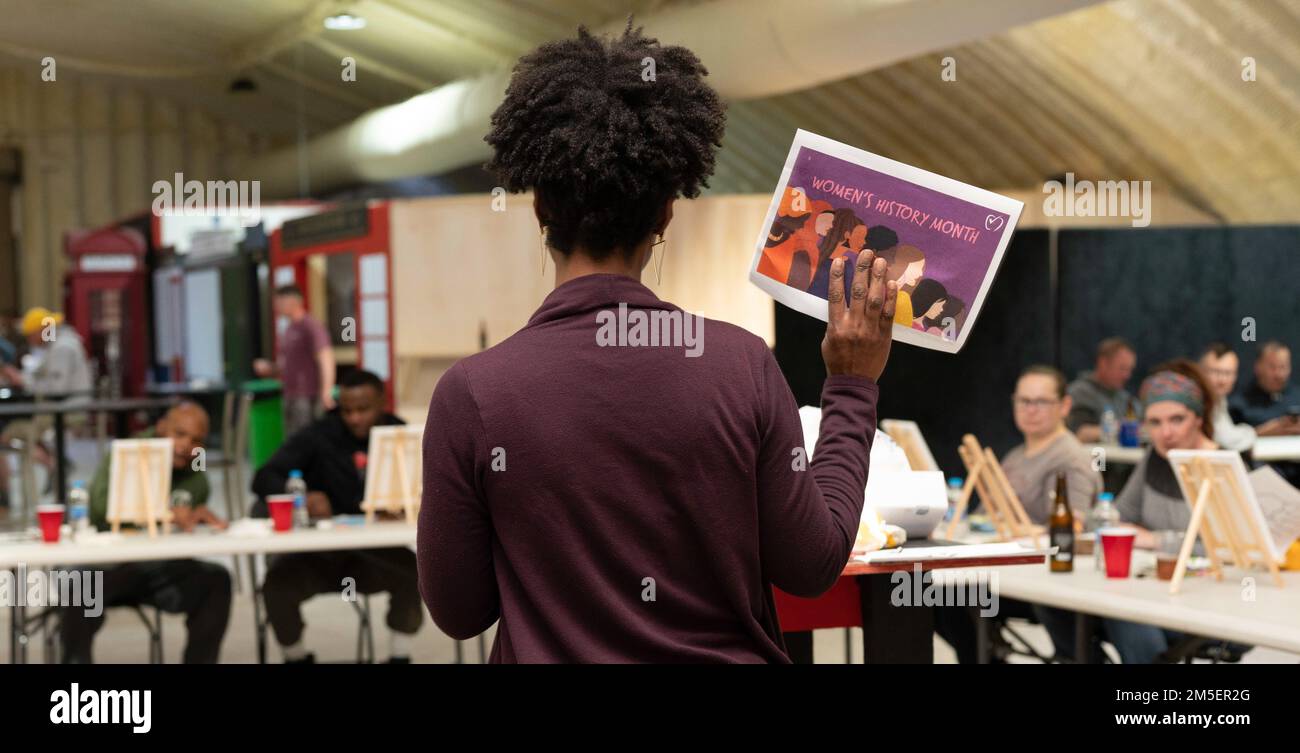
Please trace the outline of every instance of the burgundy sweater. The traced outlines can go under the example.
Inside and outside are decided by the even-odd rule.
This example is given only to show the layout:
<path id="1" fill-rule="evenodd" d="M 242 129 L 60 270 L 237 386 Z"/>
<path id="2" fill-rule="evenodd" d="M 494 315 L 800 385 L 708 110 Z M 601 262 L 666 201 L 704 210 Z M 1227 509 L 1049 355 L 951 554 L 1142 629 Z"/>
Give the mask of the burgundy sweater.
<path id="1" fill-rule="evenodd" d="M 597 343 L 598 311 L 679 311 L 630 277 L 590 274 L 555 288 L 523 329 L 499 345 L 457 362 L 441 379 L 432 397 L 424 436 L 423 491 L 417 546 L 420 591 L 435 623 L 452 638 L 469 639 L 499 621 L 492 662 L 788 662 L 773 602 L 772 584 L 794 595 L 813 597 L 832 587 L 845 565 L 858 528 L 876 419 L 877 385 L 866 377 L 831 376 L 822 390 L 823 415 L 814 463 L 799 463 L 803 439 L 795 400 L 764 341 L 727 322 L 704 320 L 702 354 L 686 358 L 686 346 L 603 347 Z"/>

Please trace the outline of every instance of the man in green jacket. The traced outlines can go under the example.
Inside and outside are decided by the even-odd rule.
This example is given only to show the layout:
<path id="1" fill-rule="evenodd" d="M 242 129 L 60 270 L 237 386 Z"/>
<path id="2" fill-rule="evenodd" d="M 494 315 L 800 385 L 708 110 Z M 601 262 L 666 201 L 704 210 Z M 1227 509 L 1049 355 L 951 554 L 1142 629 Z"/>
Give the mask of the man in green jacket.
<path id="1" fill-rule="evenodd" d="M 106 607 L 141 605 L 155 606 L 167 612 L 186 614 L 188 637 L 184 655 L 185 663 L 216 663 L 228 621 L 231 601 L 231 581 L 228 569 L 220 565 L 191 559 L 126 563 L 105 570 L 101 599 Z M 173 523 L 187 533 L 202 523 L 221 529 L 227 524 L 206 507 L 211 488 L 196 459 L 208 432 L 209 420 L 202 406 L 186 401 L 171 408 L 152 429 L 138 434 L 138 438 L 169 438 L 173 440 L 172 509 Z M 79 607 L 63 608 L 61 633 L 64 661 L 71 663 L 91 663 L 93 637 L 103 623 L 103 616 L 89 616 Z M 101 530 L 108 529 L 107 502 L 110 479 L 110 461 L 106 455 L 98 467 L 89 488 L 91 524 Z"/>

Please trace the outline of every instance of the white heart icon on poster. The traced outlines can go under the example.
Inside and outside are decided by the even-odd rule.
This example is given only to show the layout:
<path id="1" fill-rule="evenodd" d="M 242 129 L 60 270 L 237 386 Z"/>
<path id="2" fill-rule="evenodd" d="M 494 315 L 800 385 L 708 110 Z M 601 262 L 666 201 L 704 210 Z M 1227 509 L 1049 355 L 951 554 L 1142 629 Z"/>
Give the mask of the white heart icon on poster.
<path id="1" fill-rule="evenodd" d="M 994 231 L 1000 230 L 1003 226 L 1005 221 L 1003 217 L 991 214 L 986 217 L 985 226 L 987 230 Z"/>

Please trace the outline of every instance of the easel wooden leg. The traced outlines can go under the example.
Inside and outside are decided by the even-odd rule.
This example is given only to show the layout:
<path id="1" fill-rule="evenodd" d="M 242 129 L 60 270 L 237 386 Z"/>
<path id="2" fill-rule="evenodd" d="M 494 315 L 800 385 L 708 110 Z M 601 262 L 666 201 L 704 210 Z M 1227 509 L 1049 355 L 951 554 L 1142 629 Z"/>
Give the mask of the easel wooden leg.
<path id="1" fill-rule="evenodd" d="M 1016 537 L 1034 535 L 1037 544 L 1035 528 L 999 463 L 991 448 L 985 447 L 987 462 L 986 466 L 993 477 L 993 484 L 1003 497 L 1003 506 L 1010 516 Z"/>
<path id="2" fill-rule="evenodd" d="M 394 450 L 399 487 L 401 491 L 401 500 L 407 523 L 414 524 L 415 520 L 414 505 L 412 499 L 412 487 L 410 483 L 410 476 L 406 461 L 406 453 L 405 438 L 400 435 L 394 437 Z"/>
<path id="3" fill-rule="evenodd" d="M 956 527 L 960 519 L 966 514 L 971 496 L 973 495 L 975 479 L 968 466 L 968 477 L 963 486 L 962 492 L 956 505 L 952 512 L 952 516 L 947 529 L 946 537 L 951 540 L 954 536 Z"/>
<path id="4" fill-rule="evenodd" d="M 1210 491 L 1210 479 L 1204 479 L 1201 484 L 1193 508 L 1192 514 L 1178 558 L 1170 587 L 1170 594 L 1178 594 L 1203 518 Z"/>
<path id="5" fill-rule="evenodd" d="M 141 481 L 141 491 L 144 498 L 146 523 L 149 537 L 153 538 L 157 536 L 158 528 L 155 518 L 155 507 L 152 488 L 148 481 L 150 480 L 147 454 L 142 447 L 136 451 L 138 474 Z"/>

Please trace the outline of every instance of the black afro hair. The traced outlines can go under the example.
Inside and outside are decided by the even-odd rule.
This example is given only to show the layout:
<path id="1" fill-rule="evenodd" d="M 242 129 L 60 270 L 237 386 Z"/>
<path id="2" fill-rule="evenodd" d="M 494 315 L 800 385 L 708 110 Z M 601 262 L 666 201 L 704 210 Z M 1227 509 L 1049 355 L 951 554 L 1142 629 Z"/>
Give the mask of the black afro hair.
<path id="1" fill-rule="evenodd" d="M 578 246 L 598 260 L 618 250 L 628 253 L 651 234 L 665 203 L 674 197 L 696 197 L 713 171 L 725 124 L 724 104 L 704 79 L 708 72 L 694 53 L 680 46 L 661 46 L 656 39 L 646 37 L 630 22 L 620 38 L 601 38 L 580 27 L 577 37 L 544 44 L 518 61 L 502 103 L 493 114 L 487 140 L 495 154 L 486 166 L 509 192 L 534 191 L 538 199 L 549 246 L 566 255 Z"/>

